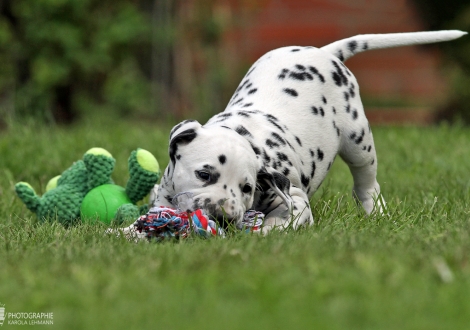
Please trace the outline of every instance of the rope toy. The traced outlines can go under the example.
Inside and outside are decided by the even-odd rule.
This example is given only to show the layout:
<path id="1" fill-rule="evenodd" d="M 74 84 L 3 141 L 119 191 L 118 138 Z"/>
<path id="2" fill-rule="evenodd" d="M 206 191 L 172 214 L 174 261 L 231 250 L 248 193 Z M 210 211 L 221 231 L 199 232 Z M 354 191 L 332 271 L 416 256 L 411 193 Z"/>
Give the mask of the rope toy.
<path id="1" fill-rule="evenodd" d="M 138 236 L 150 240 L 161 241 L 171 239 L 184 239 L 194 233 L 195 234 L 204 237 L 218 236 L 225 237 L 225 231 L 209 218 L 203 210 L 199 209 L 192 212 L 187 212 L 176 209 L 165 207 L 155 207 L 150 209 L 148 213 L 139 217 L 134 224 L 134 230 Z M 250 210 L 244 213 L 241 229 L 247 232 L 260 232 L 264 218 L 264 214 L 260 211 Z"/>

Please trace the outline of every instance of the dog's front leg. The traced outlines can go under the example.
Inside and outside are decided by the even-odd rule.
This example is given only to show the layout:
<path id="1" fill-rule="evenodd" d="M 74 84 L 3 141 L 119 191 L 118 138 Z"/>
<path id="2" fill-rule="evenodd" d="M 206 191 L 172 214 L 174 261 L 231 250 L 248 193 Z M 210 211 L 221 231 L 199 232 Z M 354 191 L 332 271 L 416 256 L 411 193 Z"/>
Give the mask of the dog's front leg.
<path id="1" fill-rule="evenodd" d="M 282 200 L 281 198 L 277 198 L 273 204 L 277 202 L 277 207 L 271 210 L 265 215 L 265 219 L 263 224 L 262 233 L 266 234 L 273 229 L 277 229 L 284 230 L 288 228 L 298 229 L 299 227 L 304 226 L 312 225 L 314 221 L 312 213 L 309 204 L 308 196 L 299 188 L 291 186 L 289 190 L 289 193 L 292 199 L 293 204 L 290 212 L 286 204 Z"/>

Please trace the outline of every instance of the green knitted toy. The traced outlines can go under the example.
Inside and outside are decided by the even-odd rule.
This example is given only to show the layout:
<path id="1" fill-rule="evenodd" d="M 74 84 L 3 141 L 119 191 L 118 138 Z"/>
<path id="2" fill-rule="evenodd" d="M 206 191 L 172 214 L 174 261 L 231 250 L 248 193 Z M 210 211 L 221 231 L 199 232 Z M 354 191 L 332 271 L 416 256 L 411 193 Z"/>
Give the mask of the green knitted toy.
<path id="1" fill-rule="evenodd" d="M 65 225 L 70 225 L 82 219 L 88 221 L 97 219 L 109 223 L 114 219 L 118 221 L 138 217 L 141 213 L 146 211 L 144 207 L 139 208 L 135 204 L 148 194 L 158 180 L 160 175 L 158 163 L 154 156 L 148 151 L 141 149 L 132 152 L 128 161 L 130 176 L 125 189 L 112 184 L 111 175 L 116 161 L 109 152 L 101 148 L 92 148 L 85 153 L 82 160 L 76 162 L 59 176 L 50 180 L 46 187 L 46 191 L 43 196 L 39 197 L 28 183 L 20 182 L 15 185 L 16 193 L 25 204 L 28 209 L 35 213 L 40 221 L 56 220 Z"/>

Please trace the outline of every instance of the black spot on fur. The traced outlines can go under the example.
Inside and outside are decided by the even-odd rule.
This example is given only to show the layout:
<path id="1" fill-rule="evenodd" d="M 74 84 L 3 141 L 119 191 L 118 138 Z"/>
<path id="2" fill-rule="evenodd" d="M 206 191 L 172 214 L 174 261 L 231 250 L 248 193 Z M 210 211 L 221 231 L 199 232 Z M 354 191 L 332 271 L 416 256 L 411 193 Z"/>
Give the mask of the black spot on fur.
<path id="1" fill-rule="evenodd" d="M 292 49 L 291 52 L 297 52 L 301 50 L 297 48 L 296 49 Z"/>
<path id="2" fill-rule="evenodd" d="M 371 145 L 369 145 L 367 149 L 368 152 L 372 151 L 371 150 Z"/>
<path id="3" fill-rule="evenodd" d="M 317 148 L 317 152 L 318 158 L 321 162 L 323 159 L 324 155 L 323 151 L 319 148 Z"/>
<path id="4" fill-rule="evenodd" d="M 289 75 L 289 77 L 295 80 L 305 81 L 306 80 L 313 80 L 313 76 L 310 74 L 306 72 L 291 72 Z"/>
<path id="5" fill-rule="evenodd" d="M 324 95 L 323 97 L 322 95 L 322 100 L 324 104 L 327 104 L 327 100 Z"/>
<path id="6" fill-rule="evenodd" d="M 338 127 L 336 125 L 335 121 L 333 121 L 333 126 L 336 131 L 338 138 L 340 135 L 340 131 Z"/>
<path id="7" fill-rule="evenodd" d="M 299 145 L 299 146 L 303 146 L 302 145 L 300 138 L 299 138 L 296 136 L 295 135 L 295 139 Z"/>
<path id="8" fill-rule="evenodd" d="M 278 118 L 270 114 L 265 114 L 266 118 L 268 118 L 268 120 L 280 121 L 278 119 Z"/>
<path id="9" fill-rule="evenodd" d="M 310 177 L 313 178 L 315 173 L 316 167 L 316 163 L 313 161 L 312 160 L 311 169 Z"/>
<path id="10" fill-rule="evenodd" d="M 250 114 L 245 111 L 239 111 L 238 110 L 237 115 L 249 118 L 250 116 Z"/>
<path id="11" fill-rule="evenodd" d="M 364 42 L 362 49 L 365 50 L 367 50 L 369 47 L 367 42 Z"/>
<path id="12" fill-rule="evenodd" d="M 285 176 L 288 176 L 290 172 L 289 168 L 284 168 L 282 172 Z"/>
<path id="13" fill-rule="evenodd" d="M 306 69 L 303 65 L 297 64 L 295 65 L 297 69 L 304 71 Z"/>
<path id="14" fill-rule="evenodd" d="M 243 101 L 245 99 L 241 98 L 239 99 L 232 104 L 235 105 Z"/>
<path id="15" fill-rule="evenodd" d="M 289 70 L 284 68 L 278 76 L 278 78 L 282 80 L 283 79 L 287 76 L 286 75 L 289 71 Z"/>
<path id="16" fill-rule="evenodd" d="M 219 161 L 222 165 L 225 164 L 226 160 L 226 156 L 224 155 L 219 155 L 218 160 L 219 158 Z"/>
<path id="17" fill-rule="evenodd" d="M 351 107 L 349 103 L 346 107 L 346 112 L 349 113 L 350 113 Z"/>
<path id="18" fill-rule="evenodd" d="M 181 155 L 176 155 L 176 159 L 179 160 L 181 159 Z"/>
<path id="19" fill-rule="evenodd" d="M 251 89 L 248 93 L 249 94 L 253 94 L 257 92 L 257 88 L 253 88 L 255 89 Z"/>
<path id="20" fill-rule="evenodd" d="M 264 149 L 263 152 L 263 158 L 267 164 L 268 163 L 272 160 L 271 159 L 268 155 Z"/>
<path id="21" fill-rule="evenodd" d="M 336 110 L 335 107 L 332 107 L 332 110 L 334 114 L 336 114 Z"/>
<path id="22" fill-rule="evenodd" d="M 243 105 L 244 108 L 249 107 L 253 105 L 253 103 L 247 103 Z"/>
<path id="23" fill-rule="evenodd" d="M 309 149 L 311 157 L 315 157 L 313 156 L 315 155 L 313 150 Z"/>
<path id="24" fill-rule="evenodd" d="M 375 159 L 373 159 L 371 163 L 371 165 L 373 165 L 375 161 Z"/>
<path id="25" fill-rule="evenodd" d="M 349 90 L 349 94 L 351 98 L 354 98 L 355 97 L 355 93 L 354 84 L 351 83 L 351 86 Z"/>
<path id="26" fill-rule="evenodd" d="M 336 57 L 342 61 L 344 60 L 344 56 L 342 50 L 338 50 L 337 55 L 336 53 Z"/>
<path id="27" fill-rule="evenodd" d="M 250 142 L 250 144 L 252 148 L 256 155 L 260 155 L 261 153 L 261 152 L 259 148 L 255 146 Z"/>
<path id="28" fill-rule="evenodd" d="M 284 92 L 294 97 L 297 97 L 298 96 L 298 92 L 297 91 L 293 89 L 286 88 L 282 90 L 284 91 Z"/>
<path id="29" fill-rule="evenodd" d="M 308 187 L 310 182 L 310 179 L 302 173 L 301 176 L 301 180 L 302 184 L 304 187 Z"/>
<path id="30" fill-rule="evenodd" d="M 354 53 L 358 45 L 356 41 L 352 40 L 354 41 L 350 41 L 348 44 L 348 49 L 353 53 Z"/>
<path id="31" fill-rule="evenodd" d="M 315 67 L 311 66 L 308 67 L 308 68 L 310 72 L 311 72 L 319 78 L 322 83 L 326 83 L 325 82 L 324 76 L 320 73 L 319 72 Z"/>
<path id="32" fill-rule="evenodd" d="M 288 140 L 286 140 L 287 143 L 291 150 L 292 149 L 294 152 L 295 150 L 295 148 L 290 144 Z"/>
<path id="33" fill-rule="evenodd" d="M 357 110 L 354 109 L 352 113 L 352 117 L 354 121 L 355 120 L 358 118 L 358 114 Z"/>
<path id="34" fill-rule="evenodd" d="M 235 130 L 236 132 L 242 136 L 247 136 L 252 137 L 252 134 L 243 126 L 242 125 L 238 126 Z"/>
<path id="35" fill-rule="evenodd" d="M 324 110 L 321 106 L 319 109 L 321 117 L 322 115 L 322 118 L 325 114 Z"/>
<path id="36" fill-rule="evenodd" d="M 285 140 L 278 134 L 274 132 L 271 133 L 273 134 L 271 134 L 273 138 L 281 144 L 284 145 L 286 144 Z"/>
<path id="37" fill-rule="evenodd" d="M 346 87 L 348 83 L 348 79 L 341 68 L 336 61 L 332 61 L 332 63 L 335 69 L 336 70 L 332 72 L 332 77 L 336 85 L 341 87 L 341 86 L 345 85 Z"/>
<path id="38" fill-rule="evenodd" d="M 288 157 L 284 153 L 278 152 L 276 154 L 279 160 L 282 162 L 282 161 L 287 162 L 289 161 Z"/>
<path id="39" fill-rule="evenodd" d="M 239 86 L 236 91 L 237 92 L 239 92 L 248 82 L 249 84 L 249 79 L 248 79 L 244 81 L 239 85 Z"/>
<path id="40" fill-rule="evenodd" d="M 277 128 L 282 132 L 284 133 L 285 132 L 283 128 L 272 119 L 268 119 L 268 122 L 273 125 Z"/>
<path id="41" fill-rule="evenodd" d="M 341 80 L 341 78 L 337 72 L 332 72 L 332 77 L 334 81 L 337 86 L 341 86 L 342 85 Z"/>
<path id="42" fill-rule="evenodd" d="M 344 98 L 346 102 L 350 100 L 349 99 L 350 96 L 348 92 L 344 92 Z"/>
<path id="43" fill-rule="evenodd" d="M 312 112 L 314 115 L 318 115 L 318 113 L 319 113 L 317 108 L 314 106 L 311 107 Z"/>
<path id="44" fill-rule="evenodd" d="M 365 133 L 364 129 L 362 129 L 361 133 L 356 139 L 356 135 L 355 133 L 351 134 L 350 138 L 353 139 L 355 139 L 355 143 L 358 144 L 362 143 L 364 135 L 365 135 Z"/>
<path id="45" fill-rule="evenodd" d="M 266 145 L 271 149 L 276 148 L 274 147 L 279 147 L 280 145 L 269 139 L 266 140 Z"/>

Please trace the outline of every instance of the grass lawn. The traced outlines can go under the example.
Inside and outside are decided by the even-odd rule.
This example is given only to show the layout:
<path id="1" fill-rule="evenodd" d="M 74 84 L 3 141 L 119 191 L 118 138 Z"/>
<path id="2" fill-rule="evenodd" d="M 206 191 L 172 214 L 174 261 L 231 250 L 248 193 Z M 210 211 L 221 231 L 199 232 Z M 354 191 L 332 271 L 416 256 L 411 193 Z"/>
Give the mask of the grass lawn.
<path id="1" fill-rule="evenodd" d="M 0 132 L 0 303 L 5 304 L 6 312 L 53 312 L 53 326 L 34 326 L 41 328 L 70 329 L 437 329 L 470 329 L 470 323 L 470 129 L 450 126 L 426 128 L 373 127 L 379 162 L 379 182 L 389 207 L 389 216 L 366 217 L 353 201 L 350 193 L 352 181 L 346 166 L 339 159 L 311 203 L 316 222 L 313 227 L 298 232 L 276 233 L 263 237 L 241 234 L 224 239 L 190 239 L 177 243 L 152 244 L 144 243 L 135 244 L 119 238 L 103 236 L 104 226 L 81 225 L 67 230 L 56 224 L 36 224 L 34 217 L 13 194 L 16 181 L 28 181 L 41 194 L 48 179 L 60 173 L 92 146 L 100 146 L 109 150 L 118 161 L 113 178 L 120 185 L 127 181 L 127 158 L 131 150 L 140 147 L 153 151 L 163 168 L 167 163 L 167 138 L 170 127 L 159 128 L 146 123 L 95 120 L 64 128 L 48 128 L 32 125 L 13 125 L 10 130 Z M 16 328 L 6 323 L 3 328 Z"/>

